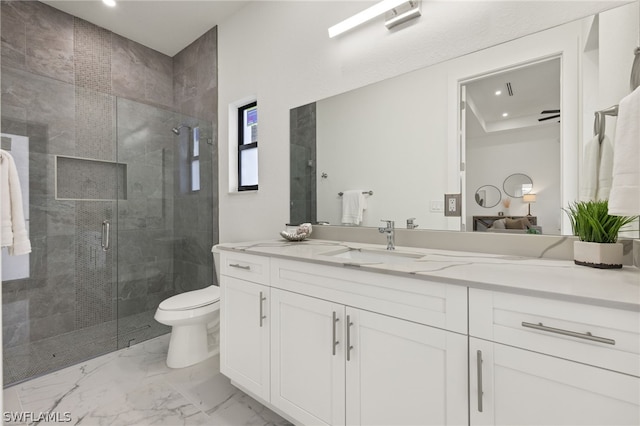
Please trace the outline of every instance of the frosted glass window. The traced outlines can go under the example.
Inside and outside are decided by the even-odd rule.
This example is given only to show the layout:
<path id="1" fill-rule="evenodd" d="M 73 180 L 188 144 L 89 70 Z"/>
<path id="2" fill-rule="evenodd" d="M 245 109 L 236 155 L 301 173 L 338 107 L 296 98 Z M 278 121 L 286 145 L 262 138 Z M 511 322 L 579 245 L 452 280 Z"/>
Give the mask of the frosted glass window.
<path id="1" fill-rule="evenodd" d="M 240 172 L 241 176 L 241 181 L 244 185 L 249 186 L 258 184 L 258 152 L 257 148 L 252 148 L 240 152 L 241 159 L 240 160 L 241 168 Z"/>
<path id="2" fill-rule="evenodd" d="M 200 167 L 199 160 L 193 160 L 191 163 L 191 177 L 192 175 L 191 184 L 191 191 L 199 191 L 200 189 Z"/>
<path id="3" fill-rule="evenodd" d="M 191 142 L 190 170 L 191 184 L 191 190 L 192 192 L 200 190 L 200 175 L 199 152 L 199 127 L 195 127 L 193 130 Z"/>

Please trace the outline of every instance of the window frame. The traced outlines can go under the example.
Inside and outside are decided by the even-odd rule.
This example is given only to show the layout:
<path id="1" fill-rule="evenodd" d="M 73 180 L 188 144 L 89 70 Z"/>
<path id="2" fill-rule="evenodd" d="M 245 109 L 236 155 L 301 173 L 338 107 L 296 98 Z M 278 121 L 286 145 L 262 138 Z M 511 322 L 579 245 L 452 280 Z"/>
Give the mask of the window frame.
<path id="1" fill-rule="evenodd" d="M 258 149 L 258 141 L 253 142 L 248 144 L 244 144 L 246 125 L 245 127 L 244 112 L 255 107 L 257 110 L 257 100 L 239 107 L 238 108 L 238 136 L 237 145 L 238 151 L 237 162 L 238 170 L 237 174 L 238 182 L 238 191 L 253 191 L 258 190 L 258 184 L 252 185 L 242 185 L 242 151 L 252 149 Z"/>

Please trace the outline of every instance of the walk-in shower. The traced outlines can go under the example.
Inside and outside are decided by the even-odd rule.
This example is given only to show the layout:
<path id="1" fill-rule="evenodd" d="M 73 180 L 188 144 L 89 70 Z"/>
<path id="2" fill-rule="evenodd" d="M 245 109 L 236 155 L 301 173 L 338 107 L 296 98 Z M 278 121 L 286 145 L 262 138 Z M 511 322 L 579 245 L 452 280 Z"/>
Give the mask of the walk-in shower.
<path id="1" fill-rule="evenodd" d="M 2 110 L 2 145 L 25 155 L 17 155 L 28 174 L 25 185 L 32 252 L 21 265 L 2 267 L 4 382 L 5 387 L 166 333 L 171 329 L 153 320 L 153 315 L 160 302 L 174 294 L 205 287 L 214 282 L 211 249 L 213 242 L 213 163 L 211 146 L 203 143 L 195 157 L 189 147 L 199 130 L 211 133 L 211 125 L 201 124 L 192 128 L 184 123 L 171 130 L 178 135 L 183 128 L 190 128 L 189 136 L 183 131 L 179 141 L 167 130 L 167 122 L 198 123 L 196 119 L 152 106 L 77 88 L 69 100 L 50 98 L 50 104 L 101 102 L 81 110 L 69 110 L 72 116 L 63 121 L 76 128 L 67 134 L 83 138 L 73 143 L 60 143 L 58 116 L 42 114 L 28 126 L 8 108 Z M 25 97 L 43 97 L 32 80 L 59 87 L 59 82 L 26 73 L 2 72 L 3 85 L 19 88 Z M 105 223 L 109 224 L 109 244 L 105 250 Z M 85 113 L 87 108 L 98 108 L 106 114 Z M 192 190 L 197 176 L 198 190 Z M 198 166 L 194 173 L 194 157 Z"/>

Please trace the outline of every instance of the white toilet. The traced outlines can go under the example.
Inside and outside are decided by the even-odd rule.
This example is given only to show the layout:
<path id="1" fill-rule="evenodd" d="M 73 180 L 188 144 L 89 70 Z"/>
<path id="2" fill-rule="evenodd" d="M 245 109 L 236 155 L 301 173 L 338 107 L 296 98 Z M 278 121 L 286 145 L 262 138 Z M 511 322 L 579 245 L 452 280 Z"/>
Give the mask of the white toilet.
<path id="1" fill-rule="evenodd" d="M 212 285 L 203 289 L 186 292 L 171 297 L 161 302 L 154 316 L 155 320 L 161 323 L 172 327 L 166 365 L 171 368 L 181 368 L 196 364 L 219 353 L 219 338 L 210 339 L 209 330 L 215 330 L 219 323 L 220 290 L 218 286 Z M 220 282 L 219 249 L 215 245 L 212 250 L 217 281 Z"/>
<path id="2" fill-rule="evenodd" d="M 218 286 L 212 285 L 203 289 L 191 291 L 173 296 L 161 302 L 154 316 L 155 320 L 172 328 L 167 358 L 167 366 L 171 368 L 181 368 L 196 364 L 214 355 L 219 352 L 217 342 L 209 343 L 208 327 L 212 324 L 216 324 L 219 318 L 220 290 Z"/>

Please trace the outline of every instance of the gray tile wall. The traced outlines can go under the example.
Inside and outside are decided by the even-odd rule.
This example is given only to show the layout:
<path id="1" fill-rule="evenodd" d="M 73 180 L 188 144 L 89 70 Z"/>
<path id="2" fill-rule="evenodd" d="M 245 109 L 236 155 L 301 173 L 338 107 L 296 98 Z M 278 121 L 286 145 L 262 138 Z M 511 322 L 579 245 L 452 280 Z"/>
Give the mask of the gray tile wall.
<path id="1" fill-rule="evenodd" d="M 317 221 L 316 214 L 316 201 L 317 197 L 316 182 L 316 104 L 312 103 L 290 110 L 290 220 L 290 224 L 298 224 L 308 222 L 314 223 Z"/>
<path id="2" fill-rule="evenodd" d="M 192 117 L 192 121 L 187 120 L 187 124 L 200 127 L 200 147 L 201 189 L 197 192 L 190 192 L 184 188 L 189 186 L 177 182 L 175 198 L 175 234 L 181 236 L 180 247 L 176 249 L 176 260 L 174 264 L 177 287 L 185 291 L 204 287 L 215 282 L 215 275 L 212 268 L 211 246 L 218 241 L 218 225 L 217 124 L 217 28 L 213 28 L 174 57 L 174 98 L 175 104 L 181 114 Z M 186 132 L 184 130 L 179 141 L 182 155 L 176 157 L 176 168 L 185 171 L 187 165 L 188 143 Z M 181 179 L 185 178 L 190 174 L 182 172 Z"/>
<path id="3" fill-rule="evenodd" d="M 5 379 L 20 380 L 46 367 L 34 369 L 32 359 L 45 362 L 52 354 L 34 353 L 34 347 L 54 347 L 45 340 L 69 342 L 68 336 L 101 323 L 100 330 L 115 334 L 115 320 L 155 309 L 162 300 L 177 292 L 206 286 L 213 281 L 211 246 L 217 239 L 217 155 L 215 135 L 217 130 L 217 35 L 215 27 L 174 58 L 169 57 L 36 1 L 1 1 L 1 40 L 2 132 L 28 136 L 30 145 L 30 196 L 31 278 L 3 283 L 3 346 L 24 358 L 16 363 L 26 365 L 25 374 L 5 374 Z M 55 200 L 55 155 L 121 162 L 127 165 L 127 198 L 118 202 Z M 211 145 L 202 142 L 202 189 L 196 193 L 180 193 L 176 174 L 178 140 L 169 129 L 183 121 L 199 126 Z M 106 218 L 112 221 L 113 251 L 105 253 L 100 249 L 100 222 Z M 95 353 L 113 349 L 100 344 Z M 76 342 L 88 348 L 88 342 Z"/>

